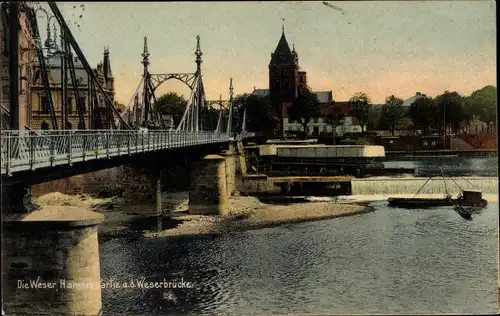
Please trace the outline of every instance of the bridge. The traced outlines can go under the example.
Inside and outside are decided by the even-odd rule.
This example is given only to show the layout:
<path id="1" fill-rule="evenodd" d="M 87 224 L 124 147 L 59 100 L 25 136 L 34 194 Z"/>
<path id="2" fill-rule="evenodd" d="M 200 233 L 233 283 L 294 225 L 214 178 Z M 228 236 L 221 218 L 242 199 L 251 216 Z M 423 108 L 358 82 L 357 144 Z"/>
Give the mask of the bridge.
<path id="1" fill-rule="evenodd" d="M 104 86 L 103 79 L 99 78 L 91 67 L 56 3 L 48 2 L 48 9 L 17 2 L 2 2 L 2 17 L 8 17 L 8 45 L 10 93 L 8 109 L 2 104 L 2 119 L 8 117 L 9 129 L 1 131 L 2 223 L 4 230 L 4 255 L 5 260 L 3 309 L 9 315 L 13 313 L 34 314 L 100 314 L 100 288 L 67 290 L 58 296 L 58 303 L 47 302 L 47 297 L 56 297 L 43 288 L 29 293 L 17 287 L 19 280 L 30 281 L 41 277 L 45 283 L 69 278 L 76 282 L 81 278 L 99 284 L 99 260 L 97 240 L 97 224 L 103 220 L 103 216 L 87 210 L 66 208 L 41 209 L 31 202 L 30 185 L 118 166 L 126 166 L 130 172 L 142 174 L 150 181 L 152 195 L 156 199 L 157 215 L 161 214 L 161 184 L 163 171 L 180 160 L 188 163 L 190 171 L 190 212 L 201 214 L 223 214 L 229 211 L 228 197 L 234 188 L 235 150 L 243 146 L 237 143 L 256 135 L 246 131 L 246 115 L 244 111 L 240 129 L 236 132 L 233 105 L 233 81 L 229 79 L 229 98 L 212 101 L 206 99 L 202 71 L 202 54 L 199 35 L 196 39 L 196 71 L 183 73 L 151 73 L 147 39 L 145 37 L 142 55 L 143 75 L 126 111 L 121 112 L 115 107 Z M 40 69 L 39 74 L 51 123 L 48 129 L 35 130 L 22 125 L 19 112 L 21 91 L 20 54 L 33 51 Z M 169 80 L 182 81 L 191 91 L 186 108 L 178 126 L 169 126 L 157 105 L 156 89 Z M 51 69 L 46 60 L 57 53 L 61 58 L 61 82 L 62 100 L 60 111 L 56 111 L 48 74 Z M 49 35 L 42 46 L 37 17 L 41 13 L 47 15 L 48 30 L 53 17 L 59 27 L 62 40 L 59 47 Z M 74 64 L 75 56 L 80 61 L 88 77 L 89 113 L 91 119 L 87 119 L 84 105 L 79 96 L 81 91 Z M 27 22 L 30 35 L 34 41 L 34 48 L 27 51 L 20 49 L 21 20 L 24 16 Z M 67 95 L 73 92 L 77 105 L 78 129 L 71 129 L 68 119 Z M 217 106 L 218 119 L 215 127 L 207 123 L 206 114 Z M 78 291 L 78 303 L 74 298 Z M 61 254 L 54 257 L 54 251 Z"/>
<path id="2" fill-rule="evenodd" d="M 137 156 L 163 155 L 170 151 L 191 151 L 194 147 L 198 153 L 219 153 L 222 147 L 255 135 L 246 131 L 246 113 L 243 114 L 242 130 L 237 133 L 232 131 L 233 121 L 233 84 L 231 78 L 229 88 L 229 100 L 206 101 L 201 65 L 203 61 L 199 35 L 197 38 L 195 55 L 196 71 L 189 73 L 151 73 L 147 39 L 145 36 L 142 56 L 143 74 L 141 80 L 128 105 L 127 110 L 121 113 L 116 109 L 103 87 L 103 83 L 93 71 L 56 3 L 50 1 L 48 5 L 59 25 L 63 42 L 62 47 L 58 47 L 53 43 L 42 45 L 37 22 L 37 9 L 47 14 L 46 9 L 12 5 L 12 15 L 16 9 L 24 11 L 30 23 L 42 79 L 50 113 L 52 130 L 38 130 L 20 129 L 19 118 L 14 114 L 19 113 L 19 94 L 18 75 L 19 60 L 12 57 L 9 64 L 11 88 L 10 109 L 10 130 L 1 132 L 1 172 L 4 185 L 4 191 L 9 197 L 9 203 L 3 206 L 12 212 L 24 212 L 29 208 L 26 202 L 29 197 L 29 185 L 109 167 L 132 163 Z M 66 129 L 67 115 L 67 103 L 61 106 L 61 119 L 57 115 L 48 78 L 46 63 L 47 55 L 60 54 L 67 59 L 62 72 L 66 77 L 61 82 L 70 83 L 63 87 L 63 94 L 67 95 L 71 89 L 76 96 L 75 100 L 80 101 L 73 62 L 73 53 L 78 57 L 90 79 L 91 105 L 95 118 L 89 123 L 91 129 L 87 129 L 84 114 L 84 105 L 77 103 L 79 119 L 78 130 Z M 183 82 L 191 91 L 185 111 L 179 124 L 174 128 L 168 126 L 156 105 L 157 101 L 155 93 L 158 87 L 169 80 L 177 80 Z M 214 130 L 210 130 L 203 118 L 208 108 L 214 105 L 219 105 L 217 125 Z M 9 49 L 13 57 L 19 49 L 19 42 L 13 37 Z M 19 29 L 19 25 L 12 23 L 10 27 Z M 103 108 L 107 110 L 102 116 L 103 111 L 95 111 Z"/>

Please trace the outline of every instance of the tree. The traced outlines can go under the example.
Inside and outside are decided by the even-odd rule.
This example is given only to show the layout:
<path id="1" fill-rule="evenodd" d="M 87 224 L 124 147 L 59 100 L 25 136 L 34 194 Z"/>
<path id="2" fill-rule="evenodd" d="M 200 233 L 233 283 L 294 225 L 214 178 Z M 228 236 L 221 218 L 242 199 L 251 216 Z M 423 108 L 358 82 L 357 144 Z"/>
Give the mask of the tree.
<path id="1" fill-rule="evenodd" d="M 261 132 L 268 136 L 272 136 L 279 127 L 280 121 L 280 113 L 277 113 L 270 103 L 269 97 L 263 97 L 255 95 L 244 94 L 236 96 L 233 100 L 233 128 L 238 131 L 241 131 L 242 127 L 244 113 L 246 109 L 246 127 L 248 132 Z"/>
<path id="2" fill-rule="evenodd" d="M 215 108 L 211 107 L 203 107 L 201 111 L 202 126 L 203 130 L 210 131 L 214 131 L 216 130 L 219 117 L 219 110 Z"/>
<path id="3" fill-rule="evenodd" d="M 295 102 L 292 106 L 289 114 L 291 119 L 295 120 L 301 123 L 306 136 L 307 136 L 307 126 L 311 120 L 319 117 L 319 102 L 316 94 L 312 93 L 309 87 L 299 92 L 299 95 Z"/>
<path id="4" fill-rule="evenodd" d="M 358 92 L 351 97 L 348 101 L 351 107 L 351 115 L 356 118 L 357 118 L 360 124 L 363 132 L 366 124 L 369 120 L 369 114 L 372 106 L 371 101 L 367 94 L 362 92 Z"/>
<path id="5" fill-rule="evenodd" d="M 161 115 L 172 115 L 174 126 L 177 126 L 180 122 L 185 111 L 188 103 L 183 96 L 178 94 L 174 92 L 170 92 L 161 96 L 157 100 L 156 106 L 158 110 Z"/>
<path id="6" fill-rule="evenodd" d="M 164 114 L 177 115 L 183 115 L 185 111 L 187 106 L 187 102 L 182 95 L 179 95 L 175 92 L 170 92 L 163 95 L 158 98 L 156 105 L 160 113 Z"/>
<path id="7" fill-rule="evenodd" d="M 466 112 L 470 115 L 483 121 L 488 124 L 488 132 L 490 132 L 490 124 L 496 121 L 497 105 L 496 99 L 497 95 L 497 91 L 496 87 L 490 85 L 482 88 L 473 92 L 470 96 L 466 98 L 465 103 Z"/>
<path id="8" fill-rule="evenodd" d="M 410 106 L 408 110 L 408 115 L 416 127 L 423 130 L 423 133 L 426 134 L 433 127 L 438 128 L 441 126 L 442 122 L 437 114 L 439 112 L 435 100 L 430 97 L 423 97 L 415 100 Z"/>
<path id="9" fill-rule="evenodd" d="M 381 119 L 386 122 L 387 125 L 391 131 L 391 133 L 394 137 L 395 128 L 398 123 L 405 115 L 405 111 L 403 107 L 402 108 L 403 100 L 398 98 L 393 95 L 390 96 L 385 99 L 385 105 L 383 106 L 382 111 Z"/>
<path id="10" fill-rule="evenodd" d="M 337 127 L 343 124 L 345 119 L 345 115 L 341 109 L 341 108 L 337 106 L 333 105 L 332 113 L 326 117 L 326 123 L 332 125 L 333 140 L 335 145 L 336 137 L 336 127 Z"/>
<path id="11" fill-rule="evenodd" d="M 446 125 L 444 130 L 446 134 L 447 126 L 451 126 L 455 134 L 457 133 L 460 123 L 466 118 L 466 114 L 464 111 L 464 98 L 456 92 L 450 92 L 446 91 L 445 93 L 436 97 L 436 102 L 438 106 L 437 116 L 441 118 Z"/>

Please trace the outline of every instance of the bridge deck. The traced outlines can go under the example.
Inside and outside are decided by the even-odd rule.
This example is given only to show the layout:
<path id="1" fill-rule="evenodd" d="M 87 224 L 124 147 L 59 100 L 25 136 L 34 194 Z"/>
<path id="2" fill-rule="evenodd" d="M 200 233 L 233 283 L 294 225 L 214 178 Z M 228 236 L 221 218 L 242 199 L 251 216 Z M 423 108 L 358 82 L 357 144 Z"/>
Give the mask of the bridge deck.
<path id="1" fill-rule="evenodd" d="M 251 133 L 241 134 L 234 138 L 222 133 L 212 132 L 184 132 L 160 130 L 151 130 L 144 132 L 135 130 L 131 131 L 123 130 L 72 130 L 68 131 L 2 131 L 1 138 L 1 174 L 11 174 L 17 172 L 61 165 L 66 165 L 70 166 L 74 163 L 99 159 L 177 148 L 199 145 L 229 142 L 234 139 L 238 140 L 247 137 L 252 137 Z"/>

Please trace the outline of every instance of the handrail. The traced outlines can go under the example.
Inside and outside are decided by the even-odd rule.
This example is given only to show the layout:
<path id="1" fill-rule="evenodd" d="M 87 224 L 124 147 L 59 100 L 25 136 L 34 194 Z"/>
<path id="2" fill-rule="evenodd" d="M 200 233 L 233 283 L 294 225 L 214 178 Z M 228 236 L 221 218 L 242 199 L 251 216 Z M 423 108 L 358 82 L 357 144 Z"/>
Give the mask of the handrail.
<path id="1" fill-rule="evenodd" d="M 53 167 L 59 165 L 71 165 L 79 162 L 163 150 L 208 144 L 229 142 L 234 139 L 228 135 L 217 132 L 208 131 L 192 132 L 165 130 L 41 130 L 34 131 L 17 130 L 3 130 L 1 134 L 1 174 L 11 175 L 16 172 Z M 253 133 L 246 133 L 235 138 L 239 140 L 246 137 L 251 137 Z"/>

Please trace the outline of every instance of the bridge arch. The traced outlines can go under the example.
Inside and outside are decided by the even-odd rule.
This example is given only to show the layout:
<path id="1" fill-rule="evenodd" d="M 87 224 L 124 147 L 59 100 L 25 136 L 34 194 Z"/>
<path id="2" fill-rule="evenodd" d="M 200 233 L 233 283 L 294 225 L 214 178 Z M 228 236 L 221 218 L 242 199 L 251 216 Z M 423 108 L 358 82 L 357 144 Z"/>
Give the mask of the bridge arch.
<path id="1" fill-rule="evenodd" d="M 196 73 L 173 73 L 171 74 L 150 74 L 151 81 L 152 87 L 154 92 L 163 84 L 169 80 L 173 79 L 179 81 L 183 83 L 193 92 L 196 77 Z"/>

